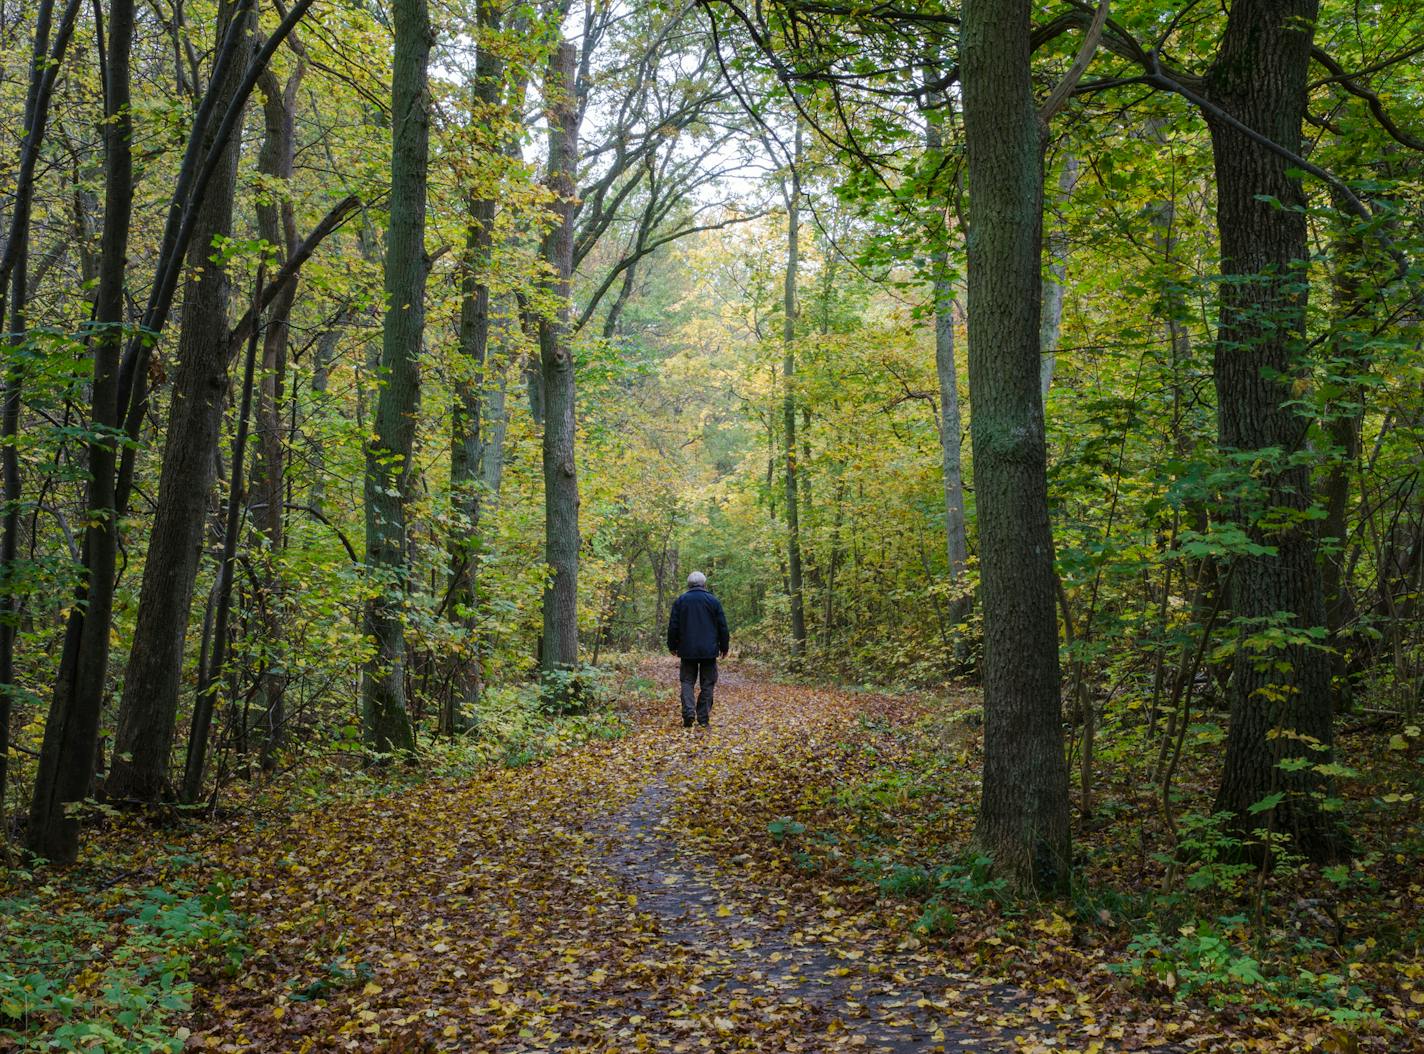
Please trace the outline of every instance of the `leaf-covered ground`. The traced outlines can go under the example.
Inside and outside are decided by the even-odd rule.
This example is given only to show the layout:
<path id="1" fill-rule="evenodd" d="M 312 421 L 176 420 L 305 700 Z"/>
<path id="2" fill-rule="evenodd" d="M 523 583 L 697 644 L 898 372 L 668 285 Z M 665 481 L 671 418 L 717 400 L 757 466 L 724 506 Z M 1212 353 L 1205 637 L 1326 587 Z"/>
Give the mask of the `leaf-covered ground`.
<path id="1" fill-rule="evenodd" d="M 472 778 L 427 780 L 411 789 L 291 812 L 268 808 L 172 833 L 160 859 L 192 861 L 223 890 L 222 917 L 246 918 L 246 953 L 234 971 L 211 962 L 199 968 L 196 1002 L 181 1031 L 188 1048 L 233 1051 L 816 1051 L 1417 1050 L 1424 989 L 1417 953 L 1363 955 L 1301 998 L 1255 983 L 1241 967 L 1243 942 L 1223 931 L 1216 959 L 1191 925 L 1182 927 L 1196 951 L 1164 972 L 1162 949 L 1133 945 L 1130 893 L 1157 880 L 1147 856 L 1134 856 L 1131 817 L 1100 822 L 1079 842 L 1085 889 L 1073 904 L 1013 905 L 966 852 L 975 804 L 978 734 L 971 721 L 946 721 L 944 707 L 892 697 L 787 685 L 725 669 L 711 729 L 684 731 L 676 718 L 672 666 L 664 662 L 643 671 L 664 688 L 626 706 L 627 736 L 593 741 L 539 764 L 487 768 Z M 1341 950 L 1325 948 L 1311 966 L 1339 959 Z"/>

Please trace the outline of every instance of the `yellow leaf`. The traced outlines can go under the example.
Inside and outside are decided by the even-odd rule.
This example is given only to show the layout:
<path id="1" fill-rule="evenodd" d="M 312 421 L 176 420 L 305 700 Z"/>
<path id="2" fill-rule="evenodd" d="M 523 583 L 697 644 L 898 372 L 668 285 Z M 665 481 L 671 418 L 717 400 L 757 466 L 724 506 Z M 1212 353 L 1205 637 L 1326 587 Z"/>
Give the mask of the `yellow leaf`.
<path id="1" fill-rule="evenodd" d="M 496 995 L 504 995 L 508 993 L 510 989 L 508 982 L 502 979 L 497 979 L 492 982 L 491 986 Z"/>
<path id="2" fill-rule="evenodd" d="M 373 982 L 368 982 L 364 988 L 362 994 L 367 997 L 378 995 L 383 991 L 381 986 Z"/>

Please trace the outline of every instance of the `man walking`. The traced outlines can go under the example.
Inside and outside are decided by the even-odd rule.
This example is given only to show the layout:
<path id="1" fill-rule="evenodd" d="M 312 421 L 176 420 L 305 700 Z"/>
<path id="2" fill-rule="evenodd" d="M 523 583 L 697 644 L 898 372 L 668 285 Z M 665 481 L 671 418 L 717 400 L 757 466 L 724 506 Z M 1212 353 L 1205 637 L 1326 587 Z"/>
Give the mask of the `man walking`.
<path id="1" fill-rule="evenodd" d="M 708 726 L 713 700 L 713 690 L 717 680 L 717 657 L 726 657 L 729 647 L 729 629 L 722 605 L 707 589 L 704 573 L 694 571 L 687 578 L 687 589 L 672 605 L 667 634 L 668 649 L 680 657 L 680 699 L 684 727 L 691 727 L 695 718 L 700 726 Z M 694 701 L 694 688 L 700 681 L 700 689 Z"/>

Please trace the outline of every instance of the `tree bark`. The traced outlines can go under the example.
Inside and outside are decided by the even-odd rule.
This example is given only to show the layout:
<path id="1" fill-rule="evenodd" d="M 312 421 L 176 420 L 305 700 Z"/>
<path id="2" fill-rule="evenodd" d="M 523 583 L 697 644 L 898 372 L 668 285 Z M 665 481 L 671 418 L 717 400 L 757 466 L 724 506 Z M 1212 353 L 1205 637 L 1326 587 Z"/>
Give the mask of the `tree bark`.
<path id="1" fill-rule="evenodd" d="M 491 328 L 489 279 L 496 203 L 492 195 L 471 198 L 461 274 L 461 309 L 459 327 L 460 366 L 453 394 L 450 485 L 455 524 L 450 542 L 451 581 L 448 592 L 450 613 L 466 634 L 461 648 L 452 657 L 455 669 L 441 715 L 441 732 L 451 736 L 467 727 L 482 693 L 483 676 L 476 603 L 481 542 L 481 516 L 484 484 L 482 458 L 486 364 Z M 504 64 L 492 46 L 491 37 L 499 31 L 499 11 L 493 3 L 483 0 L 477 4 L 477 17 L 482 34 L 478 41 L 473 96 L 474 121 L 486 124 L 486 135 L 480 146 L 494 154 Z"/>
<path id="2" fill-rule="evenodd" d="M 799 210 L 801 190 L 799 170 L 802 158 L 803 132 L 798 119 L 795 131 L 790 173 L 783 184 L 787 214 L 787 249 L 783 296 L 783 421 L 785 510 L 787 529 L 787 566 L 791 637 L 791 654 L 794 661 L 804 656 L 806 644 L 803 573 L 799 516 L 797 430 L 797 404 L 795 386 L 796 356 L 797 281 L 799 257 Z"/>
<path id="3" fill-rule="evenodd" d="M 955 329 L 955 290 L 950 268 L 948 204 L 936 202 L 936 236 L 943 239 L 931 256 L 935 330 L 935 360 L 940 399 L 939 428 L 946 521 L 946 549 L 948 577 L 952 585 L 960 585 L 967 565 L 967 536 L 962 457 L 962 415 L 959 395 Z M 925 146 L 928 153 L 937 154 L 944 150 L 943 136 L 939 122 L 926 113 Z M 957 623 L 967 617 L 973 599 L 967 594 L 952 605 L 949 618 Z M 930 103 L 941 107 L 950 105 L 941 92 L 930 93 Z"/>
<path id="4" fill-rule="evenodd" d="M 156 512 L 145 562 L 138 609 L 117 724 L 114 764 L 108 787 L 117 798 L 154 802 L 169 796 L 169 759 L 176 722 L 183 655 L 206 515 L 213 482 L 214 456 L 222 420 L 228 363 L 229 281 L 216 242 L 231 235 L 237 180 L 239 142 L 234 137 L 221 146 L 222 153 L 197 216 L 188 261 L 176 371 L 166 430 Z M 221 107 L 234 100 L 244 72 L 242 63 L 229 63 L 217 92 Z M 219 11 L 218 34 L 221 38 L 233 18 L 247 18 L 244 40 L 251 35 L 251 18 L 226 1 Z"/>
<path id="5" fill-rule="evenodd" d="M 1068 249 L 1066 224 L 1057 221 L 1046 239 L 1048 261 L 1048 277 L 1043 287 L 1040 326 L 1040 383 L 1041 399 L 1046 403 L 1056 366 L 1056 354 L 1060 344 Z M 1053 206 L 1060 208 L 1067 203 L 1077 182 L 1080 164 L 1077 158 L 1070 154 L 1064 158 Z"/>
<path id="6" fill-rule="evenodd" d="M 1030 5 L 1027 0 L 966 0 L 960 49 L 970 190 L 968 248 L 969 379 L 973 412 L 971 419 L 985 640 L 983 666 L 985 738 L 982 798 L 975 839 L 1013 889 L 1058 892 L 1068 888 L 1071 870 L 1068 780 L 1062 740 L 1059 657 L 1052 538 L 1047 504 L 1045 432 L 1040 388 L 1039 335 L 1041 284 L 1042 131 L 1034 104 L 1030 74 Z"/>
<path id="7" fill-rule="evenodd" d="M 416 743 L 406 707 L 403 607 L 410 580 L 406 509 L 420 388 L 419 368 L 424 322 L 424 297 L 429 265 L 424 246 L 428 171 L 430 109 L 427 70 L 433 39 L 426 0 L 396 0 L 394 5 L 395 51 L 392 84 L 392 180 L 385 266 L 386 312 L 383 331 L 380 389 L 375 412 L 375 432 L 367 451 L 365 477 L 366 562 L 377 592 L 367 603 L 362 627 L 377 649 L 362 671 L 362 706 L 364 737 L 369 748 L 378 752 L 411 751 Z"/>
<path id="8" fill-rule="evenodd" d="M 277 585 L 276 556 L 282 547 L 285 510 L 285 484 L 282 404 L 286 377 L 291 315 L 298 283 L 288 282 L 271 304 L 262 338 L 262 358 L 255 416 L 257 442 L 251 489 L 251 522 L 263 546 L 256 564 L 260 575 L 262 632 L 267 648 L 281 648 L 284 622 Z M 285 186 L 292 177 L 295 149 L 294 128 L 296 97 L 305 72 L 305 62 L 300 60 L 283 85 L 269 69 L 262 75 L 264 136 L 258 171 Z M 285 675 L 278 671 L 285 664 L 263 660 L 253 707 L 260 725 L 262 768 L 271 768 L 282 741 L 285 725 Z M 297 248 L 295 217 L 290 197 L 284 192 L 257 204 L 259 236 L 277 251 L 279 267 L 290 261 Z"/>
<path id="9" fill-rule="evenodd" d="M 1340 394 L 1329 403 L 1325 428 L 1334 449 L 1322 485 L 1325 513 L 1320 533 L 1331 549 L 1322 554 L 1322 582 L 1326 619 L 1332 646 L 1333 691 L 1337 700 L 1348 706 L 1350 696 L 1347 672 L 1349 642 L 1346 627 L 1356 616 L 1347 567 L 1351 481 L 1359 455 L 1364 415 L 1365 391 L 1358 378 L 1369 368 L 1352 322 L 1361 307 L 1361 281 L 1364 276 L 1365 247 L 1356 218 L 1349 214 L 1337 192 L 1331 199 L 1337 213 L 1333 245 L 1334 267 L 1332 279 L 1336 331 L 1331 369 Z"/>
<path id="10" fill-rule="evenodd" d="M 49 118 L 53 87 L 72 35 L 80 4 L 72 0 L 64 8 L 51 50 L 52 0 L 44 0 L 36 13 L 19 160 L 5 246 L 0 262 L 0 321 L 8 314 L 7 363 L 4 373 L 3 399 L 0 403 L 0 475 L 3 479 L 3 503 L 0 507 L 0 856 L 9 854 L 4 807 L 7 787 L 12 697 L 14 686 L 14 650 L 20 612 L 15 582 L 18 555 L 21 490 L 18 439 L 25 374 L 23 349 L 28 339 L 29 254 L 34 195 L 39 155 Z"/>
<path id="11" fill-rule="evenodd" d="M 216 706 L 228 656 L 228 631 L 237 547 L 246 495 L 244 489 L 244 472 L 259 336 L 255 326 L 249 335 L 231 463 L 222 548 L 219 562 L 213 610 L 211 658 L 201 665 L 179 799 L 186 803 L 195 803 L 201 796 L 211 723 Z M 262 273 L 259 269 L 254 305 L 260 302 Z"/>
<path id="12" fill-rule="evenodd" d="M 549 166 L 547 183 L 554 196 L 553 225 L 544 240 L 544 256 L 553 274 L 545 289 L 552 302 L 538 324 L 544 409 L 543 468 L 545 491 L 545 558 L 550 573 L 543 596 L 543 640 L 541 663 L 545 676 L 574 668 L 578 660 L 577 588 L 579 548 L 579 500 L 575 458 L 575 376 L 571 349 L 568 341 L 570 279 L 572 268 L 575 177 L 577 160 L 578 108 L 575 93 L 576 47 L 562 41 L 550 60 L 545 83 L 545 101 L 549 119 Z"/>
<path id="13" fill-rule="evenodd" d="M 1290 632 L 1314 633 L 1326 624 L 1314 525 L 1302 516 L 1311 504 L 1310 470 L 1299 458 L 1308 422 L 1291 404 L 1291 384 L 1302 368 L 1307 288 L 1307 235 L 1302 188 L 1289 163 L 1208 112 L 1217 183 L 1222 283 L 1214 364 L 1220 446 L 1229 455 L 1261 453 L 1265 471 L 1258 480 L 1273 526 L 1262 526 L 1262 510 L 1241 509 L 1254 541 L 1274 547 L 1274 554 L 1234 557 L 1230 595 L 1232 613 L 1251 631 L 1283 616 Z M 1295 848 L 1316 861 L 1334 856 L 1341 841 L 1316 798 L 1328 785 L 1312 767 L 1331 758 L 1330 657 L 1315 643 L 1300 642 L 1266 655 L 1241 645 L 1234 656 L 1230 690 L 1230 725 L 1216 809 L 1232 815 L 1236 832 L 1250 841 L 1263 826 L 1293 837 Z M 1300 154 L 1309 58 L 1318 0 L 1238 0 L 1232 5 L 1220 48 L 1206 78 L 1208 98 L 1223 110 L 1285 149 Z M 1313 765 L 1295 773 L 1278 766 L 1287 757 L 1306 757 Z M 1273 809 L 1258 805 L 1278 790 L 1285 795 Z M 1253 853 L 1263 857 L 1268 850 L 1257 842 Z"/>
<path id="14" fill-rule="evenodd" d="M 117 375 L 123 343 L 124 293 L 133 193 L 130 98 L 130 61 L 135 21 L 133 0 L 111 0 L 105 86 L 105 196 L 98 285 L 94 309 L 93 376 L 91 391 L 91 435 L 87 445 L 90 474 L 86 496 L 84 619 L 71 616 L 47 722 L 30 811 L 26 842 L 31 852 L 58 863 L 73 862 L 78 850 L 78 817 L 65 806 L 84 800 L 90 786 L 109 658 L 109 637 L 117 548 L 115 480 L 116 446 L 112 437 L 121 423 Z"/>

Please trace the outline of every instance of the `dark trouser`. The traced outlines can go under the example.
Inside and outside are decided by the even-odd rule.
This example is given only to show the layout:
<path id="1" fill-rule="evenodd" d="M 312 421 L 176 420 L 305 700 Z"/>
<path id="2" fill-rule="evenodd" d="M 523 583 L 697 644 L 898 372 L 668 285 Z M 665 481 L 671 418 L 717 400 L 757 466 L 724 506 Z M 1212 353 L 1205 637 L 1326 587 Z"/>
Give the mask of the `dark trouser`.
<path id="1" fill-rule="evenodd" d="M 709 724 L 714 689 L 717 679 L 717 659 L 687 659 L 680 659 L 680 687 L 681 709 L 684 726 L 690 726 L 695 718 L 700 725 Z M 694 706 L 694 687 L 700 681 L 700 691 L 696 696 Z"/>

